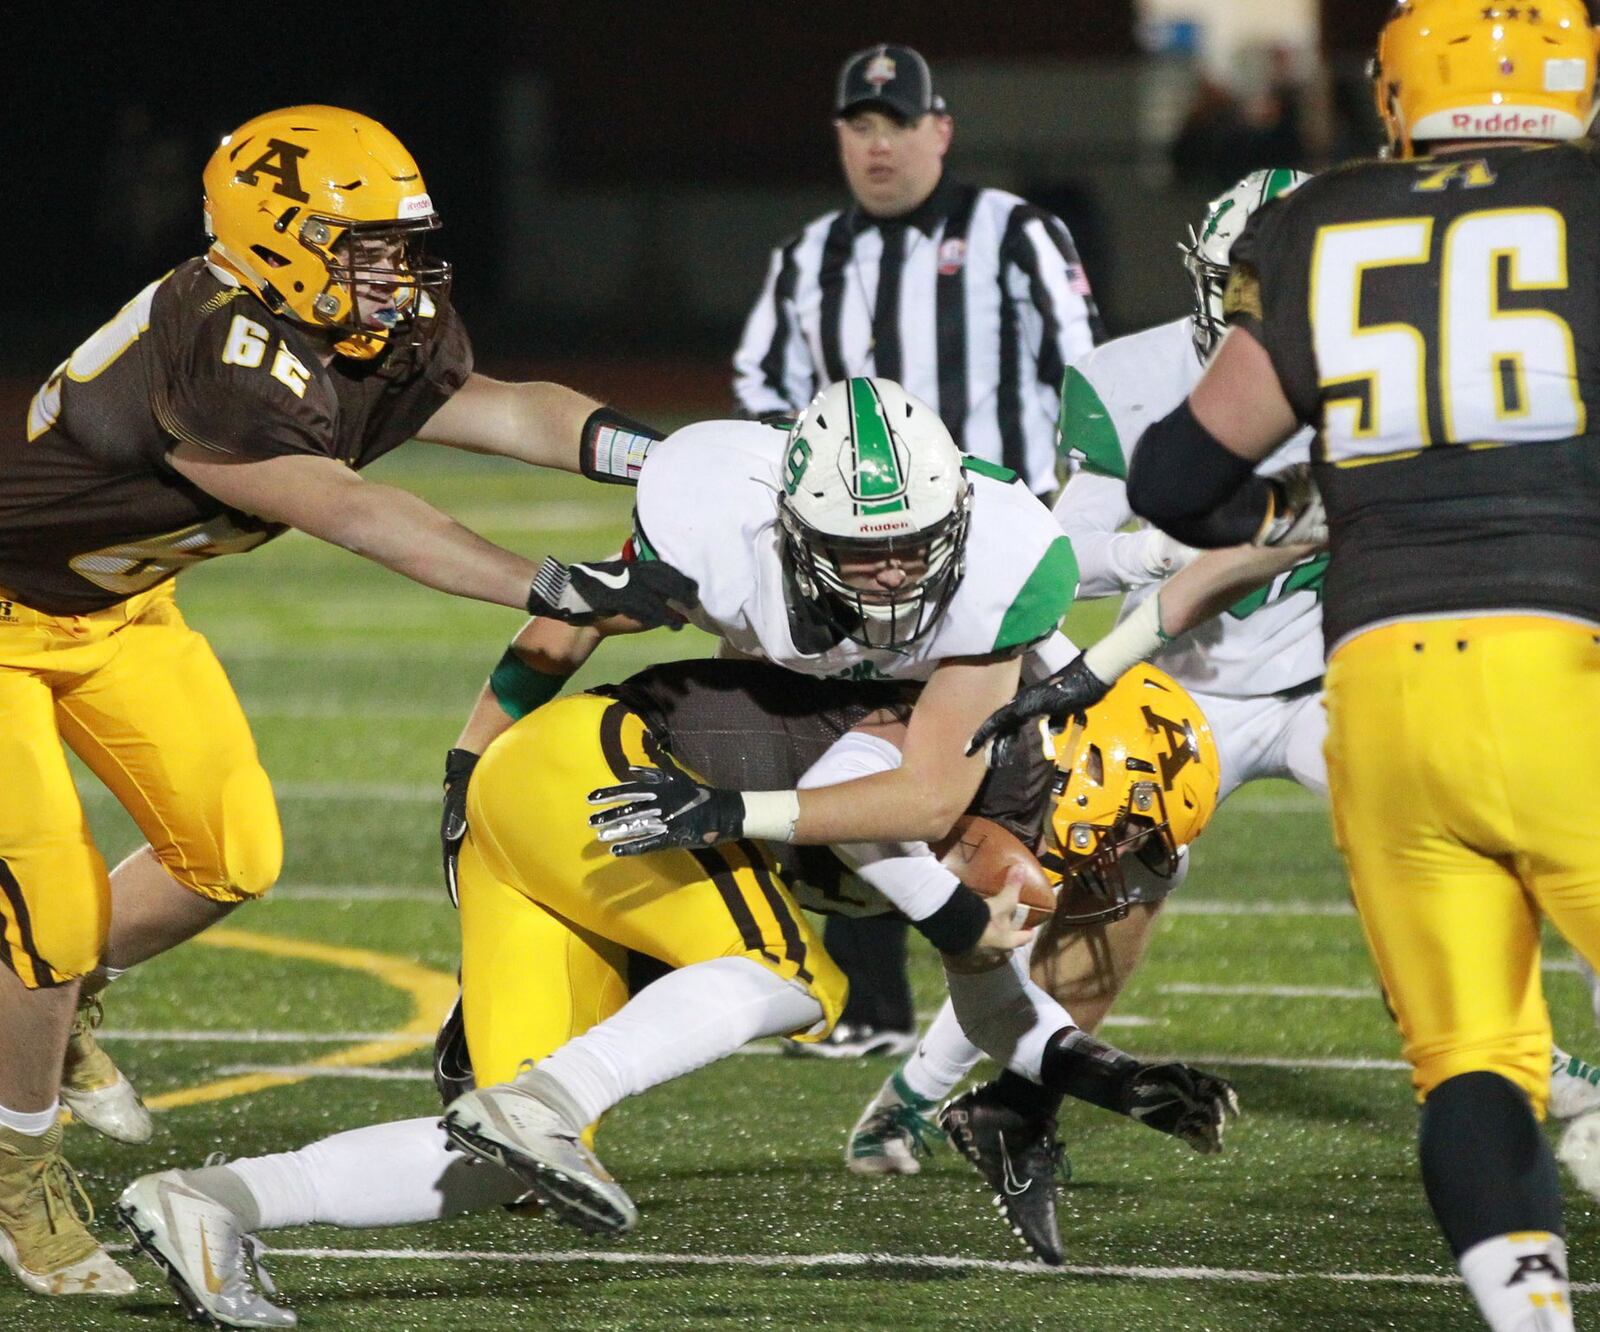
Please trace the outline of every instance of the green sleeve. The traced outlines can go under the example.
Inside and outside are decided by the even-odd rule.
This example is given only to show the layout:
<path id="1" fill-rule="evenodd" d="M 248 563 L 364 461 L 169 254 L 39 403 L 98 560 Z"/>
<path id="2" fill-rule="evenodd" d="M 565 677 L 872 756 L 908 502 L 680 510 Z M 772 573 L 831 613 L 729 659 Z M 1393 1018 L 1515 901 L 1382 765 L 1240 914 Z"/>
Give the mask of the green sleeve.
<path id="1" fill-rule="evenodd" d="M 1099 395 L 1088 379 L 1075 368 L 1069 368 L 1065 374 L 1062 387 L 1057 450 L 1063 458 L 1072 455 L 1081 456 L 1086 471 L 1126 481 L 1126 463 L 1118 431 Z"/>
<path id="2" fill-rule="evenodd" d="M 997 652 L 1033 643 L 1043 638 L 1057 628 L 1074 601 L 1079 582 L 1078 564 L 1070 540 L 1064 535 L 1054 539 L 1019 591 L 1004 615 L 993 649 Z"/>

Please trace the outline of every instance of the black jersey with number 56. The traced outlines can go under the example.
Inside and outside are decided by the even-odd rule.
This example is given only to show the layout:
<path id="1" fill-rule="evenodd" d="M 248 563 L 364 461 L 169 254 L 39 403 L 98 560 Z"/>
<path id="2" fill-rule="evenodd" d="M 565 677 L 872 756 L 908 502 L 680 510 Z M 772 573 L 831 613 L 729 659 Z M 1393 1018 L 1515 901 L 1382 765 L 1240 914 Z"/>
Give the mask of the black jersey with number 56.
<path id="1" fill-rule="evenodd" d="M 1332 532 L 1332 559 L 1324 592 L 1327 648 L 1379 621 L 1481 611 L 1528 610 L 1600 622 L 1600 161 L 1589 143 L 1452 152 L 1418 160 L 1360 163 L 1321 176 L 1257 212 L 1233 248 L 1227 311 L 1265 346 L 1295 412 L 1319 431 L 1313 454 Z"/>
<path id="2" fill-rule="evenodd" d="M 193 259 L 148 286 L 58 367 L 31 402 L 25 431 L 0 434 L 0 588 L 35 609 L 57 615 L 90 613 L 149 589 L 199 560 L 255 547 L 283 529 L 236 512 L 195 487 L 170 467 L 166 455 L 180 442 L 190 442 L 247 461 L 297 453 L 332 457 L 358 469 L 407 440 L 465 381 L 473 364 L 466 333 L 450 307 L 424 306 L 414 337 L 371 363 L 335 359 L 325 368 L 305 331 L 214 271 L 203 259 Z"/>

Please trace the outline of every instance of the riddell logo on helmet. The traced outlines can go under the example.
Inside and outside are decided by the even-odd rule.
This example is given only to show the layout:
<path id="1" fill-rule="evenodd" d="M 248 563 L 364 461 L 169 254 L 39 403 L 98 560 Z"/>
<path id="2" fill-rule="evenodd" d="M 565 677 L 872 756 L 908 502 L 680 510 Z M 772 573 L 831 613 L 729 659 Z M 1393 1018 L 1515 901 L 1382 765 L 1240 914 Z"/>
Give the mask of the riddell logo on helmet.
<path id="1" fill-rule="evenodd" d="M 909 530 L 911 526 L 910 522 L 902 520 L 898 522 L 870 524 L 863 524 L 860 530 L 864 534 L 871 534 L 890 533 L 900 531 Z"/>
<path id="2" fill-rule="evenodd" d="M 1551 113 L 1529 114 L 1512 111 L 1484 114 L 1477 112 L 1456 112 L 1451 115 L 1452 128 L 1477 134 L 1500 134 L 1533 135 L 1556 131 L 1558 118 Z"/>

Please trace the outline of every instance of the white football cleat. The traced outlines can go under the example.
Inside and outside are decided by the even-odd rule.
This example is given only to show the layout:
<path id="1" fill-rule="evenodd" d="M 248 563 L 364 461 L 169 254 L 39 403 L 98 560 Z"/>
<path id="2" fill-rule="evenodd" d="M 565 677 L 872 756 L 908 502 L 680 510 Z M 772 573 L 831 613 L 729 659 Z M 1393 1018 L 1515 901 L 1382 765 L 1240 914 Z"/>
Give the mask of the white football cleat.
<path id="1" fill-rule="evenodd" d="M 1600 1108 L 1600 1068 L 1558 1048 L 1553 1048 L 1548 1113 L 1549 1117 L 1558 1121 L 1569 1121 Z"/>
<path id="2" fill-rule="evenodd" d="M 921 1167 L 919 1157 L 931 1155 L 930 1141 L 942 1138 L 943 1132 L 932 1118 L 937 1102 L 916 1096 L 897 1071 L 887 1079 L 852 1128 L 845 1156 L 847 1169 L 854 1173 L 874 1175 L 919 1173 Z"/>
<path id="3" fill-rule="evenodd" d="M 99 995 L 81 1001 L 74 1018 L 63 1067 L 60 1099 L 78 1121 L 116 1141 L 138 1145 L 149 1142 L 153 1131 L 152 1118 L 131 1083 L 99 1045 L 94 1034 L 104 1018 Z"/>
<path id="4" fill-rule="evenodd" d="M 194 1322 L 229 1328 L 289 1328 L 297 1325 L 296 1314 L 267 1300 L 277 1289 L 258 1260 L 264 1247 L 255 1237 L 241 1232 L 233 1211 L 182 1181 L 180 1171 L 170 1170 L 140 1177 L 127 1187 L 117 1203 L 117 1215 L 142 1250 L 165 1272 L 169 1284 Z"/>
<path id="5" fill-rule="evenodd" d="M 148 1143 L 153 1135 L 153 1118 L 130 1082 L 119 1071 L 116 1081 L 108 1086 L 85 1091 L 72 1089 L 63 1083 L 60 1092 L 61 1103 L 71 1111 L 75 1119 L 105 1136 L 120 1142 L 137 1145 Z"/>
<path id="6" fill-rule="evenodd" d="M 1572 1120 L 1564 1130 L 1557 1146 L 1556 1155 L 1561 1164 L 1566 1167 L 1579 1187 L 1594 1201 L 1600 1202 L 1600 1113 L 1592 1112 Z"/>
<path id="7" fill-rule="evenodd" d="M 566 1091 L 548 1075 L 526 1066 L 512 1082 L 481 1088 L 461 1096 L 449 1105 L 441 1122 L 453 1145 L 473 1156 L 504 1167 L 519 1176 L 555 1218 L 591 1233 L 619 1234 L 632 1230 L 638 1222 L 637 1207 L 582 1140 L 582 1126 L 575 1121 L 579 1116 Z"/>

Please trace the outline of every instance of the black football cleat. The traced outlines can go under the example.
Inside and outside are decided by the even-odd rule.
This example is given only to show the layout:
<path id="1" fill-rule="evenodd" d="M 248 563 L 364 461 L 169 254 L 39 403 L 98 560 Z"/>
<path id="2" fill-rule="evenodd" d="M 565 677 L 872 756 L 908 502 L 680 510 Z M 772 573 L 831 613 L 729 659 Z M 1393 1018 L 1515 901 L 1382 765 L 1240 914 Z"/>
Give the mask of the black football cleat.
<path id="1" fill-rule="evenodd" d="M 1057 1173 L 1064 1161 L 1063 1147 L 1056 1139 L 1056 1119 L 1032 1119 L 999 1101 L 990 1083 L 953 1098 L 939 1111 L 938 1122 L 953 1145 L 973 1164 L 994 1193 L 993 1201 L 1014 1234 L 1045 1264 L 1060 1265 L 1064 1260 L 1056 1213 Z"/>

